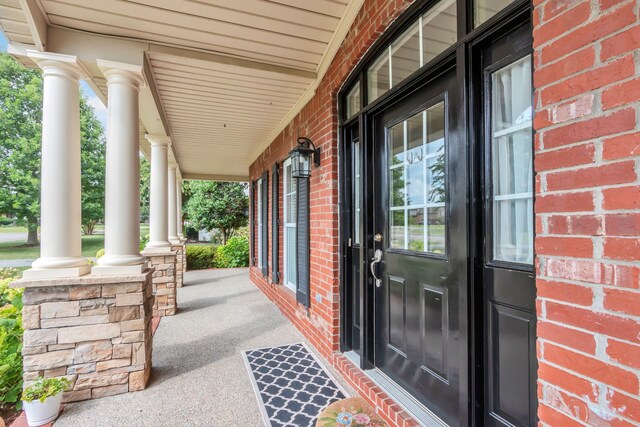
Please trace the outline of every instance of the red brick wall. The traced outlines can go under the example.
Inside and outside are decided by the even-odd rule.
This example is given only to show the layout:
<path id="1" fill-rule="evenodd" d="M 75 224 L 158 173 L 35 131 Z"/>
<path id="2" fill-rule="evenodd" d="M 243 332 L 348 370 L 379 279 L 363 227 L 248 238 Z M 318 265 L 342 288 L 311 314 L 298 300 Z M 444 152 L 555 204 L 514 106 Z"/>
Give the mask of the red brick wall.
<path id="1" fill-rule="evenodd" d="M 534 60 L 536 152 L 536 237 L 538 301 L 539 417 L 542 425 L 556 426 L 587 425 L 640 425 L 640 239 L 640 129 L 637 122 L 640 93 L 639 66 L 640 28 L 636 1 L 594 0 L 534 0 Z M 386 418 L 402 425 L 405 419 L 372 384 L 339 355 L 331 355 L 339 347 L 339 284 L 337 138 L 337 94 L 350 71 L 390 22 L 406 9 L 411 1 L 367 0 L 314 97 L 250 168 L 252 180 L 285 158 L 299 135 L 311 138 L 322 150 L 322 167 L 313 170 L 311 181 L 311 308 L 309 313 L 295 302 L 295 295 L 281 285 L 272 285 L 254 266 L 250 277 L 281 310 Z M 280 230 L 280 251 L 284 246 Z"/>
<path id="2" fill-rule="evenodd" d="M 552 426 L 621 426 L 640 425 L 640 291 L 639 286 L 640 236 L 640 135 L 637 117 L 640 98 L 640 30 L 637 1 L 597 0 L 534 0 L 534 20 L 536 131 L 535 168 L 537 172 L 536 221 L 537 284 L 538 298 L 539 417 L 542 424 Z"/>
<path id="3" fill-rule="evenodd" d="M 283 161 L 295 145 L 298 136 L 309 137 L 321 150 L 321 167 L 313 168 L 310 180 L 311 276 L 310 292 L 311 302 L 309 313 L 303 306 L 296 304 L 295 295 L 283 285 L 271 285 L 271 205 L 269 209 L 269 281 L 263 277 L 258 267 L 251 268 L 250 277 L 280 308 L 283 312 L 305 335 L 326 358 L 330 359 L 333 352 L 339 350 L 339 274 L 338 195 L 337 94 L 353 69 L 368 49 L 395 18 L 401 14 L 412 2 L 408 0 L 368 0 L 364 4 L 312 99 L 295 118 L 250 167 L 251 180 L 257 180 L 264 170 L 269 170 L 269 203 L 271 203 L 271 174 L 274 163 Z M 283 232 L 280 228 L 280 271 L 283 272 Z M 282 200 L 280 196 L 280 218 L 283 217 Z M 281 196 L 283 180 L 281 176 L 280 183 Z"/>

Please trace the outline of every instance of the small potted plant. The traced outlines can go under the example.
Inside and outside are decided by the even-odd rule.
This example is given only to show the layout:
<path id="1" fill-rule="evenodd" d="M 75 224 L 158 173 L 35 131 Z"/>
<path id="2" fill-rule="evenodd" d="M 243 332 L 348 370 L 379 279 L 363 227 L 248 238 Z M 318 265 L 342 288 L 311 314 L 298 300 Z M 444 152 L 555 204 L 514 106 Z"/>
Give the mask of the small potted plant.
<path id="1" fill-rule="evenodd" d="M 60 410 L 63 392 L 68 390 L 70 383 L 68 379 L 64 378 L 46 378 L 39 377 L 33 384 L 24 389 L 22 397 L 23 405 L 29 426 L 40 426 L 48 423 L 54 420 L 58 417 Z"/>

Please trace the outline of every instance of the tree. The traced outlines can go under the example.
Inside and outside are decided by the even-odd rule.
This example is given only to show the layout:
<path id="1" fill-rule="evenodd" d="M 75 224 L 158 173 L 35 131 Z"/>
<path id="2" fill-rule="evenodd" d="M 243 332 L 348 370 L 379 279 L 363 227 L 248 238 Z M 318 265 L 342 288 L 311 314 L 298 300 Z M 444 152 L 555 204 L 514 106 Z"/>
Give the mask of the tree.
<path id="1" fill-rule="evenodd" d="M 150 164 L 145 158 L 141 156 L 140 159 L 140 215 L 141 221 L 148 221 L 150 213 Z"/>
<path id="2" fill-rule="evenodd" d="M 81 127 L 81 151 L 82 187 L 82 227 L 85 234 L 92 235 L 98 222 L 104 218 L 105 167 L 106 149 L 102 124 L 96 117 L 93 109 L 87 102 L 85 98 L 81 96 L 80 103 Z"/>
<path id="3" fill-rule="evenodd" d="M 195 181 L 187 181 L 184 183 L 185 215 L 195 228 L 208 230 L 217 229 L 221 232 L 224 245 L 237 228 L 248 225 L 248 200 L 246 183 Z"/>
<path id="4" fill-rule="evenodd" d="M 42 103 L 42 78 L 39 71 L 26 69 L 7 54 L 0 53 L 0 212 L 15 215 L 21 222 L 26 223 L 28 231 L 27 245 L 38 245 L 37 230 L 40 213 L 40 170 Z M 80 106 L 81 118 L 83 227 L 89 227 L 84 230 L 91 232 L 96 222 L 102 219 L 103 215 L 105 151 L 102 126 L 95 116 L 93 108 L 81 97 Z"/>
<path id="5" fill-rule="evenodd" d="M 26 69 L 6 54 L 0 54 L 0 212 L 8 214 L 13 214 L 21 221 L 26 222 L 28 233 L 27 245 L 37 245 L 37 230 L 40 211 L 40 143 L 42 112 L 42 79 L 39 72 Z"/>

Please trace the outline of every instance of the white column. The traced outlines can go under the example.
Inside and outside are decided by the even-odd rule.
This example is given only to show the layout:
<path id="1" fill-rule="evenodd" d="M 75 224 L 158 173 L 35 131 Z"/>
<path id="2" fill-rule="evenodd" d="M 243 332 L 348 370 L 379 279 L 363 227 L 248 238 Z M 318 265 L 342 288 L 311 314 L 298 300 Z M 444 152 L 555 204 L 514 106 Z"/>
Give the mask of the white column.
<path id="1" fill-rule="evenodd" d="M 168 204 L 167 208 L 168 212 L 168 238 L 171 243 L 179 243 L 179 238 L 177 234 L 177 187 L 176 164 L 170 164 L 168 168 Z"/>
<path id="2" fill-rule="evenodd" d="M 28 55 L 43 71 L 43 83 L 42 155 L 41 164 L 41 235 L 40 258 L 33 263 L 33 268 L 24 272 L 23 277 L 29 279 L 67 277 L 76 277 L 88 273 L 90 269 L 87 259 L 82 257 L 81 242 L 81 186 L 79 81 L 82 72 L 76 58 L 72 56 L 29 51 Z M 27 174 L 33 171 L 22 171 Z"/>
<path id="3" fill-rule="evenodd" d="M 177 220 L 178 236 L 180 240 L 183 240 L 184 238 L 182 223 L 182 179 L 177 180 Z"/>
<path id="4" fill-rule="evenodd" d="M 170 144 L 170 138 L 166 136 L 156 135 L 146 135 L 146 139 L 151 143 L 151 167 L 150 200 L 150 240 L 145 248 L 169 248 L 171 244 L 168 239 L 167 199 L 168 193 L 167 187 L 168 183 L 168 147 Z"/>
<path id="5" fill-rule="evenodd" d="M 146 270 L 146 258 L 141 256 L 139 247 L 140 235 L 140 173 L 139 108 L 138 99 L 140 86 L 143 82 L 140 67 L 103 61 L 97 62 L 107 80 L 108 90 L 108 122 L 106 168 L 105 213 L 105 255 L 98 260 L 98 265 L 92 269 L 94 274 L 138 274 Z"/>

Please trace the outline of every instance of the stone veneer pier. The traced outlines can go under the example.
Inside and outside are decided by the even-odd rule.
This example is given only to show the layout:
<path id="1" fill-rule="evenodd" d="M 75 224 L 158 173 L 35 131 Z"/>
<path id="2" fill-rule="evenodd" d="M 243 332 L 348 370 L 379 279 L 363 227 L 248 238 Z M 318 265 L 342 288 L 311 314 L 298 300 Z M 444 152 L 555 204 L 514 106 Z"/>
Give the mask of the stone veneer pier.
<path id="1" fill-rule="evenodd" d="M 152 322 L 153 298 L 151 280 L 154 270 L 149 269 L 142 274 L 127 276 L 104 276 L 90 275 L 81 277 L 38 280 L 21 280 L 13 283 L 11 287 L 24 287 L 23 310 L 24 345 L 23 352 L 25 386 L 38 377 L 67 377 L 73 386 L 64 396 L 64 402 L 92 399 L 144 389 L 150 376 L 152 364 Z"/>

